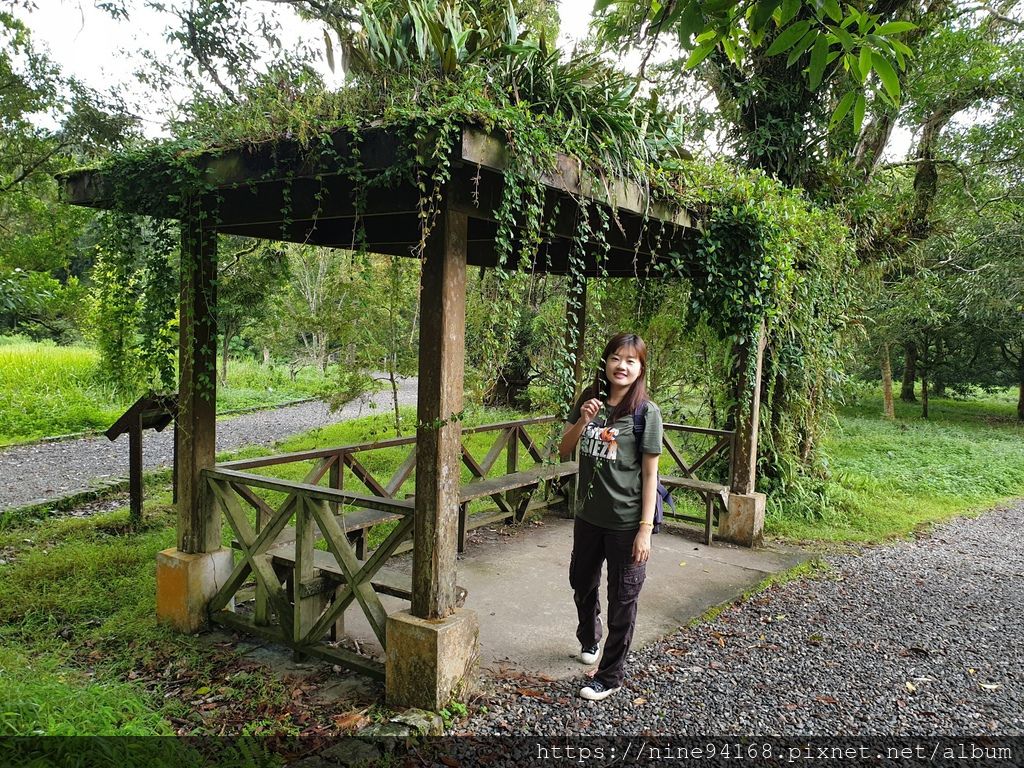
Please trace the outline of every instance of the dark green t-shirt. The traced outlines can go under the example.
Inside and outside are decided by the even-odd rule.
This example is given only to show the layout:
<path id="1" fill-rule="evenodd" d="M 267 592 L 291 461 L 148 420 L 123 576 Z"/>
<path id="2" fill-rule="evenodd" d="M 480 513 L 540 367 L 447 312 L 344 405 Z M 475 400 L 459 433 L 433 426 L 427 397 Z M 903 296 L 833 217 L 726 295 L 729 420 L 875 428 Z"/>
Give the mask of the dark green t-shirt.
<path id="1" fill-rule="evenodd" d="M 585 427 L 580 439 L 579 496 L 582 505 L 578 513 L 580 518 L 594 525 L 613 530 L 626 530 L 637 527 L 641 518 L 642 492 L 641 453 L 660 454 L 662 450 L 662 416 L 657 404 L 647 402 L 645 426 L 639 451 L 633 432 L 634 422 L 632 413 L 626 413 L 609 426 L 606 422 L 611 410 L 605 404 L 592 421 Z M 577 403 L 567 420 L 570 425 L 575 424 L 581 416 L 581 403 Z"/>

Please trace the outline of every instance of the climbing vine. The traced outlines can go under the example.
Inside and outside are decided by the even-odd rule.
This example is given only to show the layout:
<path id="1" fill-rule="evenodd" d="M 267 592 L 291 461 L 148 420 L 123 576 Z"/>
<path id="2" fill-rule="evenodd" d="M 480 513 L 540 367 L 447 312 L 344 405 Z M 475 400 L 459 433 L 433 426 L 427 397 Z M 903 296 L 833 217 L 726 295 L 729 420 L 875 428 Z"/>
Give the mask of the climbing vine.
<path id="1" fill-rule="evenodd" d="M 306 71 L 281 88 L 279 73 L 255 82 L 241 103 L 199 102 L 191 105 L 192 121 L 177 125 L 174 141 L 144 145 L 116 156 L 107 165 L 105 194 L 119 210 L 143 211 L 156 219 L 181 218 L 198 199 L 215 203 L 203 211 L 216 226 L 217 187 L 205 174 L 207 158 L 225 149 L 269 153 L 273 159 L 266 178 L 283 179 L 281 233 L 286 238 L 294 217 L 290 169 L 301 168 L 321 183 L 326 173 L 341 174 L 352 183 L 357 223 L 366 212 L 371 192 L 411 181 L 418 193 L 419 245 L 414 254 L 422 257 L 453 179 L 452 152 L 464 124 L 475 126 L 503 139 L 506 166 L 496 217 L 496 265 L 488 289 L 494 321 L 481 331 L 496 360 L 505 358 L 521 341 L 524 287 L 529 293 L 533 273 L 547 269 L 546 240 L 566 212 L 551 208 L 540 177 L 555 172 L 560 154 L 577 158 L 583 171 L 607 189 L 609 178 L 633 181 L 664 209 L 692 214 L 701 231 L 687 252 L 668 251 L 664 222 L 648 218 L 637 242 L 653 256 L 635 278 L 689 280 L 689 314 L 702 320 L 737 351 L 754 344 L 762 323 L 779 350 L 771 374 L 791 377 L 785 400 L 806 417 L 793 417 L 798 430 L 816 429 L 824 411 L 809 414 L 806 403 L 820 403 L 835 366 L 830 340 L 845 321 L 843 275 L 852 253 L 843 223 L 764 175 L 717 164 L 677 160 L 673 116 L 654 99 L 640 96 L 635 81 L 591 52 L 564 59 L 539 36 L 521 29 L 515 17 L 480 19 L 467 2 L 446 9 L 418 0 L 416 12 L 363 10 L 365 35 L 357 38 L 349 86 L 332 93 Z M 622 230 L 615 209 L 583 197 L 574 201 L 575 227 L 567 254 L 566 284 L 578 285 L 585 275 L 606 277 L 611 233 Z M 155 298 L 175 296 L 177 278 L 165 251 L 145 264 L 138 282 L 153 299 L 138 329 L 157 348 L 170 342 L 168 308 Z M 365 169 L 362 136 L 372 128 L 399 138 L 394 164 L 380 172 Z M 571 334 L 556 375 L 559 392 L 573 390 L 575 337 Z M 147 359 L 164 379 L 170 357 L 154 351 Z M 368 245 L 362 223 L 353 232 L 352 250 L 364 251 Z M 465 199 L 478 200 L 479 188 L 473 185 Z M 171 244 L 170 229 L 164 226 L 158 236 Z M 799 336 L 801 344 L 784 343 Z"/>

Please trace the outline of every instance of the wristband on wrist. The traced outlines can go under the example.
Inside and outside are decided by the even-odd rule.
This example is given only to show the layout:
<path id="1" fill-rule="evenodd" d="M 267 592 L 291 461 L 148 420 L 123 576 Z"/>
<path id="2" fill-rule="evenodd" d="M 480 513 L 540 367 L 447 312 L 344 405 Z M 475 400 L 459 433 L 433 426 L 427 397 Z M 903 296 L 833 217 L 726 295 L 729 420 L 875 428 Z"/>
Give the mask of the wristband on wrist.
<path id="1" fill-rule="evenodd" d="M 653 530 L 654 524 L 655 523 L 641 520 L 639 524 L 641 526 L 650 526 Z"/>

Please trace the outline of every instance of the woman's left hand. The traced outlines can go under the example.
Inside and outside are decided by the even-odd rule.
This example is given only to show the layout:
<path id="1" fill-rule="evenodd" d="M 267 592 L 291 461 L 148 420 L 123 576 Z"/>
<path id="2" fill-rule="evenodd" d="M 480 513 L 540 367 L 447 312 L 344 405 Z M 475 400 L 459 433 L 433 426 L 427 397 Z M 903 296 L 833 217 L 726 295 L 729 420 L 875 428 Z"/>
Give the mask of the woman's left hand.
<path id="1" fill-rule="evenodd" d="M 645 564 L 649 558 L 651 547 L 651 526 L 641 525 L 634 540 L 633 547 L 633 564 Z"/>

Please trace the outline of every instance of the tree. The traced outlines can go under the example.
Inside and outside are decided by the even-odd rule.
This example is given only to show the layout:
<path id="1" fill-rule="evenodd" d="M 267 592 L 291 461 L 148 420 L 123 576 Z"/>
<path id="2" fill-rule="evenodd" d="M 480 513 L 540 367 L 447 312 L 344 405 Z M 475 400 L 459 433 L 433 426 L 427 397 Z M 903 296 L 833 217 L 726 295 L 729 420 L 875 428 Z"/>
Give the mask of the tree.
<path id="1" fill-rule="evenodd" d="M 270 297 L 287 277 L 288 262 L 285 253 L 277 244 L 260 241 L 246 242 L 236 238 L 224 238 L 228 247 L 218 265 L 217 304 L 218 329 L 221 336 L 221 364 L 220 377 L 221 383 L 227 383 L 229 353 L 232 342 L 248 328 L 262 319 L 268 309 Z"/>

